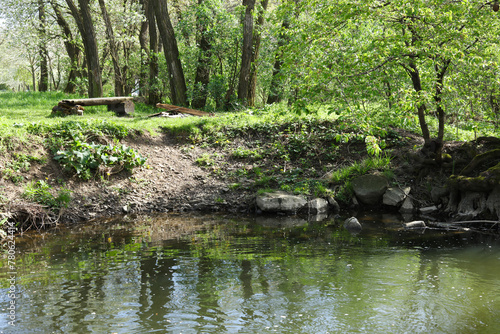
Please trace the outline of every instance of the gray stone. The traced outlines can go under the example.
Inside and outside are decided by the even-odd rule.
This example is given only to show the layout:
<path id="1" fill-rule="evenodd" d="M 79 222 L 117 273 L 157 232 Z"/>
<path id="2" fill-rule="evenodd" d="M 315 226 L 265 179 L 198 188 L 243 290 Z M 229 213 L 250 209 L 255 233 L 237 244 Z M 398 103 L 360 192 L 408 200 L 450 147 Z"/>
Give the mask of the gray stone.
<path id="1" fill-rule="evenodd" d="M 353 191 L 360 202 L 364 204 L 370 205 L 374 205 L 380 202 L 381 199 L 388 187 L 388 181 L 384 176 L 380 175 L 365 175 L 355 178 L 352 182 Z"/>
<path id="2" fill-rule="evenodd" d="M 328 197 L 328 202 L 333 213 L 337 213 L 340 212 L 340 206 L 336 200 L 331 196 Z"/>
<path id="3" fill-rule="evenodd" d="M 357 219 L 357 218 L 354 217 L 350 217 L 344 221 L 344 228 L 346 228 L 349 232 L 354 233 L 358 233 L 362 230 L 362 226 Z"/>
<path id="4" fill-rule="evenodd" d="M 413 212 L 414 211 L 414 207 L 412 199 L 409 197 L 407 197 L 403 202 L 400 208 L 399 212 L 403 214 L 408 214 Z"/>
<path id="5" fill-rule="evenodd" d="M 256 203 L 259 209 L 265 212 L 278 212 L 295 213 L 304 207 L 307 203 L 306 199 L 302 196 L 298 196 L 289 194 L 285 192 L 279 191 L 275 191 L 277 192 L 265 193 L 256 197 Z"/>
<path id="6" fill-rule="evenodd" d="M 320 198 L 316 198 L 308 202 L 308 213 L 313 214 L 317 214 L 324 213 L 328 212 L 328 208 L 329 202 L 324 199 Z"/>
<path id="7" fill-rule="evenodd" d="M 383 203 L 384 205 L 393 206 L 400 206 L 404 200 L 405 200 L 410 191 L 410 187 L 408 187 L 404 189 L 403 190 L 399 188 L 388 188 L 384 194 L 383 197 Z"/>
<path id="8" fill-rule="evenodd" d="M 430 214 L 435 212 L 439 210 L 438 209 L 436 206 L 430 206 L 428 207 L 424 207 L 419 209 L 420 213 L 425 215 L 426 214 Z"/>

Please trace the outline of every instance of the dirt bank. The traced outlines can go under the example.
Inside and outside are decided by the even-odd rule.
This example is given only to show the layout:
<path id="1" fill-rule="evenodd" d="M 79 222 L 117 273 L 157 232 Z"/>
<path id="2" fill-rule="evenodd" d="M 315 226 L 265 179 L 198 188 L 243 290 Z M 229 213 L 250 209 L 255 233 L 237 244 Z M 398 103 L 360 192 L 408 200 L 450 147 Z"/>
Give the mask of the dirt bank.
<path id="1" fill-rule="evenodd" d="M 225 146 L 195 145 L 167 133 L 154 136 L 147 134 L 130 136 L 124 140 L 125 144 L 134 148 L 143 156 L 147 157 L 147 164 L 131 173 L 125 172 L 84 181 L 65 171 L 61 167 L 39 143 L 24 150 L 39 150 L 38 154 L 46 157 L 43 163 L 33 163 L 23 174 L 24 182 L 15 183 L 5 177 L 0 180 L 0 193 L 2 200 L 0 212 L 15 214 L 24 227 L 37 226 L 45 227 L 59 223 L 74 223 L 95 218 L 112 216 L 119 214 L 199 210 L 204 211 L 254 212 L 256 191 L 262 187 L 255 171 L 275 170 L 283 174 L 290 170 L 304 169 L 298 177 L 324 181 L 328 173 L 366 158 L 367 154 L 363 142 L 353 142 L 339 146 L 336 161 L 307 161 L 307 168 L 303 168 L 304 160 L 290 161 L 279 167 L 275 160 L 267 158 L 235 159 L 230 152 L 249 143 L 244 140 L 235 140 Z M 393 158 L 391 164 L 392 184 L 411 187 L 413 198 L 418 208 L 434 204 L 430 194 L 432 187 L 446 185 L 447 177 L 459 166 L 455 164 L 440 168 L 430 165 L 427 171 L 415 164 L 416 147 L 423 145 L 420 137 L 404 132 L 405 141 L 389 148 Z M 55 191 L 63 187 L 71 189 L 71 200 L 67 208 L 63 208 L 56 214 L 47 207 L 24 200 L 22 196 L 28 181 L 45 180 Z M 445 150 L 448 154 L 458 155 L 462 143 L 447 143 Z M 349 201 L 341 204 L 344 210 L 352 208 Z M 333 190 L 339 185 L 329 184 Z"/>

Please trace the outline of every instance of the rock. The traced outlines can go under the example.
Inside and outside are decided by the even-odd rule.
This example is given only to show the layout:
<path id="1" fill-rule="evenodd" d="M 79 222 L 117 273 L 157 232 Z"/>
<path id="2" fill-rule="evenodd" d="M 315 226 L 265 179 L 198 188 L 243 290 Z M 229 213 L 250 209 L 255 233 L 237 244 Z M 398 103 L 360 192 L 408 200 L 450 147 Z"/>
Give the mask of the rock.
<path id="1" fill-rule="evenodd" d="M 411 198 L 409 197 L 407 197 L 403 202 L 400 208 L 399 212 L 403 214 L 408 214 L 413 213 L 414 209 L 413 202 Z"/>
<path id="2" fill-rule="evenodd" d="M 344 228 L 346 228 L 349 232 L 354 233 L 358 233 L 362 230 L 362 226 L 357 219 L 357 218 L 354 217 L 350 217 L 344 221 Z"/>
<path id="3" fill-rule="evenodd" d="M 264 212 L 278 212 L 295 213 L 304 207 L 307 203 L 306 199 L 302 196 L 298 196 L 289 194 L 285 192 L 279 191 L 275 191 L 277 192 L 266 193 L 257 196 L 256 201 L 257 207 Z"/>
<path id="4" fill-rule="evenodd" d="M 320 198 L 316 198 L 308 202 L 308 213 L 313 214 L 319 214 L 328 212 L 328 208 L 329 204 L 325 199 Z"/>
<path id="5" fill-rule="evenodd" d="M 370 174 L 372 175 L 365 175 L 355 178 L 352 183 L 353 190 L 356 196 L 363 204 L 370 205 L 374 205 L 378 203 L 381 199 L 388 187 L 388 181 L 384 176 L 380 175 Z"/>
<path id="6" fill-rule="evenodd" d="M 426 225 L 424 221 L 411 221 L 413 222 L 405 223 L 404 226 L 406 228 L 426 228 Z"/>
<path id="7" fill-rule="evenodd" d="M 331 196 L 328 197 L 328 202 L 333 213 L 337 213 L 340 212 L 340 206 L 336 200 Z"/>
<path id="8" fill-rule="evenodd" d="M 447 196 L 449 193 L 449 189 L 446 187 L 433 187 L 431 190 L 431 198 L 434 204 L 439 204 L 443 202 L 443 198 Z"/>
<path id="9" fill-rule="evenodd" d="M 402 203 L 406 198 L 409 193 L 411 188 L 407 187 L 403 189 L 403 190 L 399 188 L 388 188 L 384 194 L 383 197 L 383 203 L 384 205 L 393 206 L 400 206 Z"/>
<path id="10" fill-rule="evenodd" d="M 438 208 L 435 206 L 430 206 L 428 207 L 424 207 L 419 209 L 419 211 L 420 213 L 425 215 L 434 213 L 434 212 L 438 211 Z"/>

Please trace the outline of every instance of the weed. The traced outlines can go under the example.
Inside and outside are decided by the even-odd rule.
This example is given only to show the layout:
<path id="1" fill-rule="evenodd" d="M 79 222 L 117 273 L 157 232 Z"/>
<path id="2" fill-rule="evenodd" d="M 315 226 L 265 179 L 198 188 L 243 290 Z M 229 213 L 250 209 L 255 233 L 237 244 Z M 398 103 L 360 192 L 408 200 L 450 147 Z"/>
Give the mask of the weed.
<path id="1" fill-rule="evenodd" d="M 196 163 L 200 166 L 203 167 L 207 167 L 215 165 L 215 160 L 214 160 L 212 155 L 207 153 L 203 153 L 200 157 L 196 159 Z"/>
<path id="2" fill-rule="evenodd" d="M 238 147 L 233 151 L 232 156 L 233 157 L 239 159 L 243 159 L 258 160 L 262 159 L 262 155 L 256 150 L 242 149 L 244 148 Z"/>
<path id="3" fill-rule="evenodd" d="M 54 208 L 67 207 L 67 206 L 71 200 L 71 191 L 65 188 L 61 188 L 56 196 L 52 195 L 51 191 L 52 189 L 50 185 L 44 180 L 40 180 L 36 182 L 31 182 L 27 185 L 25 190 L 22 196 L 28 200 L 44 205 Z"/>
<path id="4" fill-rule="evenodd" d="M 382 157 L 371 157 L 366 159 L 359 163 L 357 161 L 350 166 L 336 171 L 332 174 L 331 181 L 334 183 L 338 183 L 352 179 L 353 177 L 363 175 L 373 170 L 384 170 L 388 169 L 391 161 L 391 157 L 387 156 Z"/>

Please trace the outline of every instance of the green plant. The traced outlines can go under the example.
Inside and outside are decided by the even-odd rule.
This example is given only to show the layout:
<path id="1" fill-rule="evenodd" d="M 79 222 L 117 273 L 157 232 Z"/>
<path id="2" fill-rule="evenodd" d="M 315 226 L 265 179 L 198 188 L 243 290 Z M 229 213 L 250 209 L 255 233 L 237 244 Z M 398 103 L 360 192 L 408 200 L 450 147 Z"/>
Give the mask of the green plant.
<path id="1" fill-rule="evenodd" d="M 196 163 L 200 166 L 205 167 L 213 166 L 215 164 L 215 160 L 214 160 L 212 155 L 207 153 L 203 153 L 201 156 L 196 159 Z"/>
<path id="2" fill-rule="evenodd" d="M 133 149 L 124 145 L 113 145 L 90 144 L 76 140 L 68 150 L 59 150 L 53 158 L 58 161 L 67 169 L 76 172 L 77 176 L 84 180 L 88 180 L 95 174 L 107 174 L 108 176 L 112 173 L 116 173 L 124 169 L 131 170 L 136 167 L 143 166 L 147 159 L 139 154 Z"/>
<path id="3" fill-rule="evenodd" d="M 238 147 L 233 151 L 232 155 L 234 158 L 241 159 L 245 159 L 258 160 L 262 159 L 262 155 L 256 150 L 242 149 L 244 148 Z"/>
<path id="4" fill-rule="evenodd" d="M 57 194 L 57 196 L 52 195 L 51 191 L 52 189 L 50 185 L 44 180 L 40 180 L 36 182 L 33 181 L 28 184 L 22 196 L 28 200 L 44 205 L 54 208 L 67 207 L 71 199 L 71 191 L 65 188 L 61 188 Z"/>

